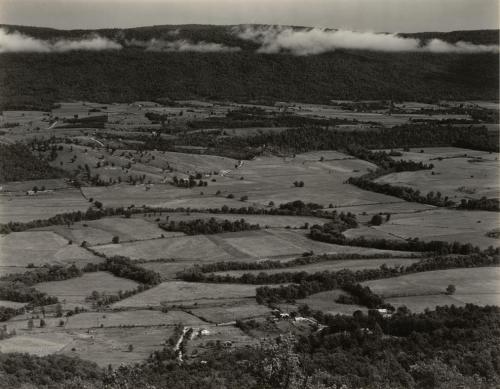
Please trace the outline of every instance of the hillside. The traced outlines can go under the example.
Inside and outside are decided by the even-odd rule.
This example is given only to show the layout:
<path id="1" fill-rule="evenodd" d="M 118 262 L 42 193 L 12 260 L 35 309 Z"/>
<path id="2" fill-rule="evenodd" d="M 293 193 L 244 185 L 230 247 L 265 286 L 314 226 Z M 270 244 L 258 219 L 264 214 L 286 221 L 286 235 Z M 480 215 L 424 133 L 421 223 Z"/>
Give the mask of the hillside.
<path id="1" fill-rule="evenodd" d="M 89 51 L 76 51 L 56 53 L 0 53 L 0 102 L 1 106 L 46 106 L 56 101 L 71 99 L 81 99 L 105 102 L 142 100 L 166 97 L 176 99 L 193 98 L 229 99 L 238 101 L 261 100 L 291 100 L 307 102 L 325 102 L 331 99 L 369 99 L 426 100 L 447 99 L 453 100 L 484 99 L 496 100 L 498 96 L 498 55 L 494 53 L 467 54 L 420 52 L 389 52 L 342 49 L 322 54 L 298 56 L 287 53 L 271 54 L 256 54 L 257 43 L 241 39 L 232 32 L 232 26 L 210 26 L 188 25 L 148 27 L 121 30 L 111 29 L 92 31 L 73 30 L 64 31 L 31 27 L 3 26 L 7 31 L 17 31 L 41 39 L 73 39 L 96 34 L 120 42 L 146 41 L 157 39 L 167 42 L 177 41 L 208 42 L 241 50 L 232 52 L 150 51 L 129 44 L 123 50 Z M 404 36 L 427 40 L 434 37 L 451 42 L 466 40 L 476 44 L 498 44 L 498 31 L 461 31 L 463 32 L 408 34 Z"/>

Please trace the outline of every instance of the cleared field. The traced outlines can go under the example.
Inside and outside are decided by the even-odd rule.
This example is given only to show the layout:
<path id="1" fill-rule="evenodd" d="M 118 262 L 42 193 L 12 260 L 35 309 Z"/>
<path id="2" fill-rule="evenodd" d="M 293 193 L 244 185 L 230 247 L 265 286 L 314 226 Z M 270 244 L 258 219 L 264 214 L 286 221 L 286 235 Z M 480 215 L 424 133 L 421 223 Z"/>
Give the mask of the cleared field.
<path id="1" fill-rule="evenodd" d="M 69 245 L 66 239 L 55 233 L 50 231 L 26 231 L 13 233 L 6 235 L 0 235 L 0 274 L 15 272 L 11 267 L 19 268 L 19 272 L 25 271 L 28 264 L 32 264 L 38 266 L 45 264 L 69 264 L 74 263 L 78 266 L 83 266 L 88 263 L 96 263 L 103 260 L 95 256 L 86 250 L 74 244 Z"/>
<path id="2" fill-rule="evenodd" d="M 340 290 L 333 290 L 331 291 L 321 292 L 310 296 L 304 299 L 297 300 L 297 304 L 307 304 L 311 309 L 316 310 L 320 310 L 326 313 L 333 314 L 333 315 L 340 314 L 350 315 L 359 310 L 366 312 L 367 311 L 366 307 L 356 305 L 340 304 L 334 301 L 342 294 L 347 294 Z"/>
<path id="3" fill-rule="evenodd" d="M 124 364 L 128 365 L 143 361 L 155 350 L 162 348 L 164 344 L 173 333 L 173 327 L 154 327 L 144 328 L 105 328 L 92 330 L 90 333 L 73 332 L 73 341 L 65 346 L 60 352 L 67 355 L 72 355 L 95 362 L 102 367 L 106 367 L 110 364 L 113 366 Z"/>
<path id="4" fill-rule="evenodd" d="M 10 301 L 4 300 L 0 300 L 0 307 L 13 308 L 18 309 L 23 307 L 27 304 L 26 303 L 22 303 Z"/>
<path id="5" fill-rule="evenodd" d="M 106 244 L 112 242 L 113 237 L 117 236 L 121 242 L 127 241 L 142 240 L 158 238 L 162 236 L 173 236 L 184 235 L 181 233 L 170 233 L 163 230 L 158 227 L 157 223 L 141 218 L 110 217 L 101 219 L 75 223 L 69 227 L 67 226 L 51 226 L 40 230 L 53 231 L 67 239 L 79 245 L 84 241 L 91 245 Z"/>
<path id="6" fill-rule="evenodd" d="M 7 339 L 0 340 L 0 352 L 7 353 L 12 352 L 33 354 L 34 355 L 43 356 L 55 353 L 60 351 L 72 341 L 72 337 L 64 332 L 52 332 L 50 333 L 38 333 L 22 335 L 18 335 Z"/>
<path id="7" fill-rule="evenodd" d="M 139 283 L 126 279 L 117 277 L 107 272 L 93 272 L 84 274 L 80 277 L 61 281 L 54 281 L 41 283 L 36 285 L 37 289 L 50 295 L 58 297 L 59 301 L 62 302 L 65 308 L 69 308 L 77 306 L 89 306 L 92 305 L 84 300 L 94 291 L 106 294 L 115 294 L 121 291 L 135 289 Z"/>
<path id="8" fill-rule="evenodd" d="M 495 247 L 500 245 L 499 239 L 486 236 L 486 233 L 494 229 L 498 226 L 498 217 L 495 212 L 479 211 L 464 211 L 441 209 L 435 209 L 427 211 L 416 213 L 393 215 L 388 223 L 372 228 L 389 234 L 395 238 L 399 237 L 404 239 L 412 237 L 418 237 L 423 240 L 441 240 L 451 242 L 458 241 L 462 243 L 469 242 L 484 249 L 491 245 Z M 357 233 L 354 229 L 349 233 Z"/>
<path id="9" fill-rule="evenodd" d="M 40 191 L 43 187 L 47 190 L 68 189 L 69 187 L 68 183 L 63 179 L 42 179 L 38 180 L 17 181 L 2 183 L 0 186 L 0 193 L 5 192 L 25 192 L 31 190 L 36 186 Z M 42 195 L 42 193 L 39 194 Z"/>
<path id="10" fill-rule="evenodd" d="M 396 305 L 407 305 L 411 310 L 419 311 L 439 305 L 463 305 L 467 303 L 473 303 L 479 305 L 500 305 L 500 267 L 485 267 L 484 268 L 452 269 L 419 273 L 388 279 L 363 282 L 363 285 L 369 286 L 373 292 L 385 297 L 387 302 Z M 445 288 L 451 284 L 455 285 L 457 291 L 452 295 L 445 295 Z"/>
<path id="11" fill-rule="evenodd" d="M 245 271 L 241 270 L 225 271 L 213 273 L 219 275 L 229 275 L 234 277 L 238 277 L 244 274 L 248 273 L 257 275 L 258 273 L 273 274 L 284 272 L 305 272 L 310 273 L 326 271 L 337 271 L 345 269 L 354 270 L 352 271 L 367 269 L 376 269 L 384 264 L 389 267 L 406 266 L 418 261 L 418 259 L 404 258 L 384 258 L 382 259 L 377 258 L 373 259 L 364 259 L 342 260 L 337 260 L 327 261 L 301 266 L 280 269 L 258 270 L 249 270 Z"/>
<path id="12" fill-rule="evenodd" d="M 216 324 L 231 322 L 237 320 L 249 319 L 258 317 L 267 316 L 269 315 L 271 310 L 266 306 L 257 304 L 253 302 L 251 303 L 246 303 L 235 305 L 199 308 L 190 310 L 192 314 L 205 320 L 212 323 L 218 323 Z"/>
<path id="13" fill-rule="evenodd" d="M 89 208 L 89 203 L 81 194 L 79 190 L 73 189 L 65 189 L 51 192 L 39 193 L 33 196 L 25 195 L 12 195 L 4 194 L 0 195 L 0 223 L 8 223 L 9 221 L 24 222 L 39 219 L 44 219 L 60 213 L 76 211 L 84 211 Z"/>
<path id="14" fill-rule="evenodd" d="M 92 198 L 100 201 L 106 206 L 111 206 L 115 207 L 132 205 L 139 206 L 146 205 L 151 206 L 164 207 L 219 208 L 224 205 L 231 207 L 241 207 L 242 203 L 239 201 L 214 196 L 217 190 L 215 186 L 210 183 L 208 187 L 187 189 L 188 188 L 179 188 L 166 184 L 153 184 L 149 189 L 144 185 L 126 185 L 124 184 L 105 187 L 86 187 L 81 189 L 87 198 Z M 206 195 L 199 195 L 202 190 Z"/>
<path id="15" fill-rule="evenodd" d="M 226 260 L 230 258 L 228 254 L 205 236 L 199 235 L 195 236 L 186 236 L 158 239 L 128 243 L 104 245 L 95 247 L 96 250 L 108 256 L 119 255 L 126 256 L 133 259 L 145 259 L 174 258 L 178 260 L 191 260 L 195 259 L 203 261 L 217 261 Z"/>
<path id="16" fill-rule="evenodd" d="M 499 293 L 500 267 L 482 267 L 480 268 L 452 269 L 424 272 L 407 275 L 388 279 L 368 281 L 362 284 L 370 287 L 372 291 L 385 297 L 397 297 L 430 294 L 444 293 L 446 288 L 450 284 L 456 285 L 456 292 L 453 296 L 456 298 L 463 294 L 465 295 L 482 294 Z"/>
<path id="17" fill-rule="evenodd" d="M 182 311 L 169 311 L 168 313 L 152 310 L 130 310 L 132 311 L 110 312 L 87 312 L 74 315 L 65 319 L 64 329 L 77 329 L 100 328 L 101 326 L 106 328 L 124 326 L 170 326 L 179 324 L 188 325 L 204 325 L 203 321 L 194 316 Z"/>
<path id="18" fill-rule="evenodd" d="M 456 201 L 462 198 L 480 198 L 484 196 L 491 198 L 498 198 L 500 194 L 500 182 L 498 178 L 498 171 L 499 167 L 498 154 L 455 148 L 438 148 L 434 149 L 423 149 L 424 154 L 417 151 L 409 152 L 404 152 L 400 159 L 422 161 L 426 163 L 432 163 L 435 167 L 431 170 L 423 170 L 411 172 L 404 172 L 394 173 L 378 178 L 375 182 L 411 187 L 419 190 L 423 193 L 434 192 L 441 192 L 443 196 L 448 196 Z"/>
<path id="19" fill-rule="evenodd" d="M 169 305 L 180 305 L 211 302 L 217 302 L 224 303 L 225 301 L 238 300 L 254 297 L 257 286 L 252 285 L 195 283 L 179 281 L 169 281 L 161 284 L 140 294 L 131 297 L 118 302 L 113 305 L 114 308 L 127 307 L 136 307 L 159 306 L 163 303 Z"/>

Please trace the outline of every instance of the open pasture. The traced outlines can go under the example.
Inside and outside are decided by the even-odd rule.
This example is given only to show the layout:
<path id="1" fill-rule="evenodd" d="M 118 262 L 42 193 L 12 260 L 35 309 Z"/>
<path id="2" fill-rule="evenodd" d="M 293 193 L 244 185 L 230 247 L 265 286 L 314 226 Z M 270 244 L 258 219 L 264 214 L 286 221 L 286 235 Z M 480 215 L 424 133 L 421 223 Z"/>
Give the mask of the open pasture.
<path id="1" fill-rule="evenodd" d="M 444 156 L 437 156 L 433 153 L 422 156 L 417 155 L 412 158 L 412 153 L 404 153 L 402 159 L 419 159 L 434 165 L 433 170 L 426 170 L 392 173 L 378 178 L 376 182 L 384 184 L 385 183 L 398 186 L 405 186 L 420 190 L 424 194 L 432 191 L 441 193 L 443 197 L 447 196 L 458 203 L 463 198 L 480 198 L 484 196 L 490 198 L 498 198 L 500 194 L 500 185 L 497 174 L 499 166 L 498 155 L 486 153 L 467 151 L 463 154 Z"/>
<path id="2" fill-rule="evenodd" d="M 211 241 L 207 236 L 200 235 L 194 236 L 181 236 L 133 242 L 129 243 L 111 244 L 99 246 L 95 246 L 94 249 L 108 256 L 119 255 L 128 257 L 132 259 L 144 259 L 148 260 L 159 259 L 193 260 L 208 261 L 217 261 L 228 260 L 230 257 L 228 253 Z"/>
<path id="3" fill-rule="evenodd" d="M 71 343 L 67 344 L 60 352 L 66 355 L 75 356 L 95 362 L 102 367 L 106 367 L 110 364 L 115 367 L 122 364 L 129 365 L 141 362 L 148 358 L 153 351 L 163 348 L 165 343 L 173 333 L 173 327 L 149 327 L 147 328 L 140 327 L 136 328 L 101 328 L 89 331 L 90 333 L 85 332 L 69 331 L 73 339 Z"/>
<path id="4" fill-rule="evenodd" d="M 84 273 L 81 277 L 60 281 L 56 281 L 44 282 L 36 285 L 36 289 L 49 295 L 56 296 L 65 308 L 70 308 L 83 306 L 88 307 L 92 304 L 85 299 L 94 291 L 104 294 L 117 294 L 120 290 L 124 291 L 134 289 L 138 286 L 138 283 L 124 278 L 120 278 L 106 272 L 93 272 L 91 273 Z"/>
<path id="5" fill-rule="evenodd" d="M 0 223 L 17 222 L 25 222 L 38 219 L 45 219 L 60 213 L 78 211 L 84 211 L 88 209 L 89 205 L 88 201 L 81 194 L 79 190 L 75 189 L 64 189 L 51 192 L 40 192 L 32 196 L 24 194 L 22 195 L 16 195 L 4 194 L 0 195 Z"/>
<path id="6" fill-rule="evenodd" d="M 34 354 L 32 355 L 43 356 L 59 352 L 66 346 L 72 342 L 72 336 L 62 331 L 57 332 L 49 332 L 18 335 L 6 339 L 0 340 L 0 352 L 4 353 L 8 353 L 12 352 Z"/>
<path id="7" fill-rule="evenodd" d="M 426 308 L 432 309 L 438 305 L 463 305 L 467 303 L 473 303 L 479 305 L 500 305 L 500 291 L 499 287 L 500 277 L 500 267 L 483 267 L 479 268 L 452 269 L 417 273 L 388 279 L 368 281 L 362 284 L 368 286 L 375 293 L 385 297 L 387 302 L 396 305 L 405 305 L 417 311 L 421 311 Z M 445 294 L 446 287 L 451 284 L 456 286 L 456 292 L 452 295 Z"/>
<path id="8" fill-rule="evenodd" d="M 498 217 L 495 212 L 479 211 L 466 211 L 442 209 L 437 208 L 432 210 L 420 212 L 404 214 L 397 214 L 392 216 L 389 222 L 371 228 L 387 233 L 395 238 L 401 238 L 406 239 L 412 237 L 417 237 L 425 241 L 435 240 L 439 240 L 451 242 L 457 241 L 463 243 L 470 243 L 484 249 L 490 246 L 496 247 L 500 245 L 498 239 L 493 237 L 487 237 L 486 233 L 496 228 L 498 224 Z M 357 233 L 353 229 L 351 233 Z"/>
<path id="9" fill-rule="evenodd" d="M 148 327 L 149 326 L 173 326 L 179 324 L 186 325 L 204 325 L 203 321 L 192 315 L 183 311 L 177 311 L 171 310 L 167 313 L 154 310 L 131 310 L 129 311 L 85 312 L 66 318 L 64 328 L 68 330 L 81 329 L 98 328 L 105 327 L 103 328 L 126 326 Z"/>
<path id="10" fill-rule="evenodd" d="M 254 298 L 257 285 L 227 284 L 195 283 L 179 281 L 167 281 L 142 293 L 130 297 L 113 304 L 114 308 L 146 307 L 151 306 L 160 306 L 162 303 L 169 306 L 178 305 L 198 305 L 210 303 L 224 303 L 230 301 Z"/>
<path id="11" fill-rule="evenodd" d="M 333 315 L 340 314 L 350 315 L 359 310 L 366 312 L 367 310 L 365 307 L 357 305 L 345 304 L 340 304 L 334 301 L 342 294 L 347 294 L 341 290 L 332 290 L 330 291 L 322 292 L 308 296 L 307 298 L 297 300 L 297 305 L 303 304 L 307 304 L 311 309 L 315 310 L 319 310 Z M 282 309 L 288 310 L 285 304 Z"/>
<path id="12" fill-rule="evenodd" d="M 197 308 L 190 310 L 192 314 L 209 322 L 218 324 L 232 322 L 238 320 L 245 320 L 260 317 L 269 316 L 271 310 L 264 305 L 261 305 L 254 302 L 245 302 L 238 304 L 231 304 L 214 307 L 209 307 Z"/>
<path id="13" fill-rule="evenodd" d="M 24 272 L 29 264 L 33 264 L 36 267 L 46 264 L 69 264 L 73 263 L 78 266 L 83 266 L 88 263 L 95 263 L 103 260 L 97 257 L 86 250 L 74 244 L 68 244 L 68 241 L 56 233 L 49 231 L 26 231 L 13 233 L 6 235 L 0 235 L 0 273 Z M 13 267 L 19 269 L 19 271 L 14 271 Z"/>

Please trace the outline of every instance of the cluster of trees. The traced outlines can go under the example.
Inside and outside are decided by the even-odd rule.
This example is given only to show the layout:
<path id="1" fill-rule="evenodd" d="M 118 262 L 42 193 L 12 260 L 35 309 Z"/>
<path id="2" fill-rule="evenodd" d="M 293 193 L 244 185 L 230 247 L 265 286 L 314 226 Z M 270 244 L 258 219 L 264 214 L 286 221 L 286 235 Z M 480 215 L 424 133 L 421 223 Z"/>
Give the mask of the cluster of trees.
<path id="1" fill-rule="evenodd" d="M 107 271 L 118 277 L 127 278 L 148 286 L 153 286 L 158 284 L 161 282 L 161 278 L 160 274 L 154 271 L 143 268 L 128 258 L 120 256 L 113 256 L 115 257 L 106 258 L 105 262 L 97 263 L 90 263 L 85 266 L 83 270 L 84 272 Z"/>
<path id="2" fill-rule="evenodd" d="M 38 306 L 49 305 L 57 303 L 58 299 L 54 296 L 50 296 L 43 292 L 41 292 L 34 288 L 19 282 L 8 282 L 0 284 L 0 299 L 18 302 L 27 303 L 31 306 Z"/>
<path id="3" fill-rule="evenodd" d="M 214 348 L 203 355 L 203 363 L 195 360 L 179 365 L 169 347 L 154 352 L 144 363 L 112 369 L 100 369 L 96 364 L 68 356 L 56 354 L 42 357 L 26 354 L 0 353 L 0 373 L 5 386 L 14 388 L 29 385 L 38 387 L 49 386 L 54 389 L 86 387 L 111 389 L 128 387 L 141 388 L 153 387 L 178 389 L 188 387 L 203 387 L 214 389 L 222 387 L 269 388 L 287 388 L 298 387 L 311 388 L 334 387 L 375 389 L 382 388 L 443 389 L 460 387 L 484 389 L 500 386 L 500 368 L 498 364 L 498 324 L 500 313 L 499 307 L 480 307 L 469 304 L 463 307 L 441 307 L 419 314 L 412 314 L 404 309 L 398 309 L 389 319 L 371 312 L 367 315 L 358 312 L 352 316 L 323 314 L 320 310 L 312 313 L 304 306 L 300 310 L 313 315 L 325 328 L 295 337 L 279 337 L 274 340 L 264 341 L 257 347 L 227 350 Z M 255 324 L 244 322 L 243 327 L 252 329 Z"/>
<path id="4" fill-rule="evenodd" d="M 347 181 L 348 183 L 356 186 L 362 189 L 397 197 L 410 202 L 415 202 L 432 205 L 440 207 L 451 207 L 455 206 L 455 202 L 451 200 L 446 196 L 442 197 L 440 192 L 435 193 L 432 191 L 423 196 L 418 189 L 416 190 L 410 187 L 393 185 L 385 183 L 378 183 L 372 180 L 381 175 L 388 174 L 384 171 L 377 171 L 377 172 L 358 177 L 350 177 Z"/>
<path id="5" fill-rule="evenodd" d="M 200 179 L 196 182 L 196 177 L 192 175 L 190 175 L 188 179 L 180 179 L 176 176 L 174 176 L 171 183 L 175 186 L 180 187 L 186 188 L 190 188 L 198 186 L 199 187 L 207 186 L 208 182 Z"/>
<path id="6" fill-rule="evenodd" d="M 250 224 L 243 219 L 232 221 L 226 219 L 222 221 L 212 217 L 208 219 L 199 219 L 184 221 L 171 221 L 167 223 L 160 223 L 159 226 L 166 231 L 177 231 L 182 232 L 188 235 L 207 234 L 214 234 L 226 232 L 234 232 L 252 230 L 260 230 L 260 224 Z"/>
<path id="7" fill-rule="evenodd" d="M 412 238 L 402 241 L 385 239 L 381 238 L 377 239 L 368 239 L 362 236 L 354 238 L 348 238 L 329 223 L 322 225 L 312 225 L 308 236 L 312 239 L 323 242 L 343 245 L 375 248 L 380 249 L 405 251 L 428 252 L 434 252 L 442 255 L 451 254 L 468 254 L 481 252 L 480 248 L 469 243 L 437 241 L 422 241 L 417 238 Z M 491 247 L 489 251 L 494 251 Z"/>
<path id="8" fill-rule="evenodd" d="M 348 304 L 354 304 L 366 306 L 368 308 L 373 309 L 381 307 L 384 305 L 383 299 L 378 295 L 372 292 L 370 288 L 366 286 L 364 288 L 361 284 L 357 283 L 358 284 L 347 284 L 342 286 L 342 290 L 343 290 L 349 293 L 349 296 L 343 295 L 339 296 L 336 302 Z"/>
<path id="9" fill-rule="evenodd" d="M 1 281 L 6 281 L 16 283 L 21 283 L 28 286 L 31 286 L 41 282 L 58 281 L 64 280 L 81 276 L 83 273 L 80 269 L 73 264 L 67 267 L 60 265 L 54 265 L 46 264 L 41 267 L 22 273 L 17 273 L 6 275 L 0 278 Z"/>
<path id="10" fill-rule="evenodd" d="M 482 210 L 493 211 L 500 212 L 500 203 L 499 199 L 493 198 L 489 199 L 485 197 L 481 197 L 480 199 L 462 199 L 460 203 L 457 207 L 458 209 L 475 210 Z"/>
<path id="11" fill-rule="evenodd" d="M 12 144 L 0 144 L 0 182 L 17 181 L 22 181 L 39 179 L 64 177 L 64 172 L 50 166 L 47 161 L 34 155 L 26 145 L 18 143 Z"/>
<path id="12" fill-rule="evenodd" d="M 335 212 L 322 211 L 323 206 L 312 203 L 306 203 L 298 200 L 290 203 L 281 204 L 279 208 L 272 206 L 272 208 L 256 208 L 251 206 L 247 207 L 231 208 L 225 205 L 219 208 L 196 209 L 180 207 L 176 208 L 150 207 L 146 206 L 140 207 L 131 206 L 127 208 L 121 207 L 105 207 L 98 201 L 94 202 L 95 207 L 90 207 L 86 212 L 78 211 L 58 214 L 47 219 L 39 219 L 28 222 L 11 222 L 4 224 L 0 224 L 0 234 L 7 234 L 11 232 L 19 232 L 34 228 L 38 228 L 56 225 L 70 225 L 76 222 L 87 220 L 95 220 L 112 216 L 119 216 L 130 217 L 134 214 L 145 214 L 160 215 L 165 212 L 176 213 L 190 212 L 203 213 L 228 214 L 273 215 L 312 216 L 323 218 L 338 218 Z"/>
<path id="13" fill-rule="evenodd" d="M 140 284 L 134 289 L 126 290 L 124 291 L 120 290 L 115 294 L 100 293 L 97 291 L 93 291 L 85 300 L 92 302 L 97 307 L 102 307 L 110 305 L 117 302 L 121 300 L 142 292 L 151 288 L 154 284 Z"/>
<path id="14" fill-rule="evenodd" d="M 344 119 L 336 118 L 324 119 L 295 115 L 287 112 L 279 113 L 267 112 L 262 109 L 246 108 L 240 108 L 240 109 L 227 112 L 226 117 L 212 117 L 207 119 L 191 121 L 188 122 L 188 127 L 195 129 L 216 128 L 227 128 L 231 129 L 238 128 L 265 127 L 289 127 L 318 126 L 327 127 L 343 124 L 352 124 L 358 121 L 355 119 Z"/>
<path id="15" fill-rule="evenodd" d="M 433 169 L 433 164 L 428 165 L 421 162 L 417 162 L 409 160 L 395 160 L 391 157 L 398 153 L 393 151 L 389 153 L 382 151 L 375 151 L 375 152 L 358 145 L 349 145 L 346 150 L 349 154 L 354 156 L 359 159 L 365 160 L 374 164 L 384 171 L 384 174 L 388 174 L 392 172 L 411 171 Z"/>
<path id="16" fill-rule="evenodd" d="M 288 261 L 276 261 L 268 260 L 256 262 L 226 261 L 196 265 L 191 270 L 196 272 L 207 273 L 236 270 L 260 270 L 279 269 L 300 266 L 325 261 L 329 261 L 353 259 L 364 259 L 387 258 L 391 255 L 383 254 L 364 255 L 360 254 L 324 254 L 317 256 L 311 255 L 311 253 L 304 253 L 301 257 Z"/>
<path id="17" fill-rule="evenodd" d="M 24 309 L 14 308 L 10 307 L 0 306 L 0 322 L 3 322 L 8 320 L 13 317 L 23 313 Z M 0 332 L 0 339 L 2 339 L 1 333 L 1 329 Z"/>

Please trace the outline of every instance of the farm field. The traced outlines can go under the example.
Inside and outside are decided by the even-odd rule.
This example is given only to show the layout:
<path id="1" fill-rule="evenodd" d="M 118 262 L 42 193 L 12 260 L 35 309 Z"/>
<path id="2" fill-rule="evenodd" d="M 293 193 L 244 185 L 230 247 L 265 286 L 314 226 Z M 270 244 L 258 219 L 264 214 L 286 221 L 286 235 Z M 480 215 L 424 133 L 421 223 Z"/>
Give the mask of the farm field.
<path id="1" fill-rule="evenodd" d="M 413 126 L 413 120 L 472 119 L 469 115 L 443 114 L 444 105 L 415 102 L 393 103 L 382 109 L 356 108 L 361 102 L 335 101 L 329 104 L 263 102 L 258 104 L 192 100 L 168 102 L 93 103 L 81 101 L 63 102 L 48 112 L 4 111 L 0 117 L 0 143 L 25 142 L 34 157 L 43 159 L 53 168 L 62 169 L 64 177 L 0 183 L 0 224 L 47 219 L 59 213 L 90 210 L 85 219 L 74 223 L 56 220 L 50 225 L 0 235 L 0 276 L 24 272 L 47 264 L 84 267 L 87 263 L 101 263 L 114 256 L 126 257 L 112 272 L 86 272 L 80 277 L 27 285 L 58 300 L 61 305 L 33 306 L 7 289 L 0 301 L 7 331 L 0 333 L 0 352 L 21 352 L 42 356 L 51 354 L 83 358 L 105 368 L 147 363 L 154 351 L 167 350 L 167 359 L 153 362 L 172 370 L 199 363 L 200 370 L 212 368 L 213 356 L 228 355 L 233 357 L 262 342 L 293 335 L 295 340 L 314 334 L 319 340 L 325 323 L 299 308 L 303 305 L 330 314 L 351 316 L 358 311 L 368 314 L 367 306 L 337 303 L 338 296 L 348 294 L 339 289 L 308 295 L 298 285 L 287 290 L 292 298 L 271 289 L 290 284 L 270 284 L 257 292 L 263 285 L 205 282 L 198 266 L 232 261 L 237 264 L 217 264 L 219 269 L 268 260 L 282 262 L 326 254 L 364 255 L 364 259 L 337 259 L 278 269 L 217 271 L 215 275 L 237 277 L 247 274 L 308 273 L 335 272 L 348 269 L 354 272 L 390 267 L 408 266 L 436 253 L 418 253 L 331 244 L 309 238 L 310 227 L 330 223 L 347 237 L 403 241 L 410 238 L 466 243 L 485 249 L 499 246 L 497 212 L 446 209 L 363 190 L 346 181 L 377 170 L 379 161 L 367 150 L 396 125 Z M 452 199 L 489 197 L 499 198 L 498 154 L 452 147 L 414 148 L 392 158 L 434 164 L 433 170 L 394 173 L 378 178 L 378 182 L 410 186 L 423 192 L 435 191 Z M 444 305 L 500 305 L 500 267 L 451 269 L 362 282 L 395 307 L 406 305 L 413 313 Z M 201 235 L 162 230 L 158 224 L 211 218 L 259 224 L 261 229 Z M 357 227 L 345 231 L 346 225 L 356 225 L 351 215 L 342 215 L 342 221 L 319 217 L 202 212 L 211 208 L 250 208 L 270 210 L 300 199 L 309 215 L 314 209 L 356 215 Z M 143 291 L 109 304 L 99 304 L 89 298 L 94 290 L 102 297 L 139 289 L 138 280 L 149 282 Z M 327 143 L 333 133 L 332 144 L 355 139 L 336 150 L 321 150 L 323 134 Z M 372 216 L 383 212 L 391 217 L 380 225 L 371 224 Z M 100 209 L 123 207 L 118 216 L 102 216 Z M 351 146 L 365 148 L 358 153 L 365 161 L 347 153 Z M 82 120 L 101 115 L 108 117 L 100 123 Z M 455 294 L 444 294 L 449 284 L 457 286 Z M 143 206 L 171 209 L 144 212 Z M 14 287 L 8 279 L 0 279 L 0 286 Z M 297 139 L 292 135 L 294 127 L 301 131 Z M 35 187 L 46 190 L 28 194 Z M 181 272 L 192 271 L 192 279 Z M 298 214 L 301 203 L 293 204 Z M 327 279 L 317 276 L 317 284 Z"/>
<path id="2" fill-rule="evenodd" d="M 498 198 L 500 194 L 500 185 L 497 179 L 499 165 L 498 154 L 455 148 L 440 148 L 432 149 L 426 148 L 422 154 L 416 150 L 412 152 L 402 152 L 402 156 L 395 159 L 421 161 L 428 164 L 432 163 L 435 167 L 431 170 L 425 170 L 394 173 L 378 178 L 376 182 L 402 186 L 408 186 L 419 190 L 423 193 L 434 192 L 441 192 L 442 196 L 447 196 L 458 203 L 463 198 L 480 198 L 484 196 L 490 198 Z"/>
<path id="3" fill-rule="evenodd" d="M 138 327 L 163 326 L 171 326 L 179 324 L 188 325 L 204 325 L 203 321 L 194 316 L 182 311 L 177 311 L 171 310 L 167 313 L 151 310 L 131 310 L 129 311 L 93 312 L 86 312 L 68 317 L 65 321 L 64 328 L 68 330 L 95 328 L 125 327 L 129 326 Z"/>
<path id="4" fill-rule="evenodd" d="M 191 309 L 190 312 L 194 315 L 208 322 L 218 324 L 232 322 L 239 320 L 243 320 L 269 316 L 271 310 L 266 306 L 257 304 L 253 302 L 248 303 L 243 303 L 235 305 L 223 305 L 215 307 L 208 307 Z"/>
<path id="5" fill-rule="evenodd" d="M 386 298 L 387 302 L 397 305 L 406 305 L 412 310 L 421 311 L 426 308 L 432 309 L 435 305 L 445 305 L 449 304 L 462 305 L 469 303 L 481 305 L 500 305 L 500 291 L 499 287 L 500 267 L 483 267 L 485 268 L 455 269 L 443 270 L 419 273 L 381 280 L 365 281 L 363 285 L 369 286 L 372 291 Z M 452 295 L 445 294 L 445 289 L 450 284 L 455 285 L 457 291 Z"/>
<path id="6" fill-rule="evenodd" d="M 23 272 L 30 263 L 37 267 L 46 264 L 64 264 L 68 265 L 73 263 L 79 267 L 83 267 L 86 263 L 96 263 L 103 260 L 95 256 L 86 250 L 76 245 L 70 243 L 63 237 L 50 231 L 26 231 L 24 232 L 18 232 L 0 236 L 0 273 L 4 272 L 12 272 L 14 267 L 20 270 L 14 272 Z"/>
<path id="7" fill-rule="evenodd" d="M 367 311 L 366 307 L 356 305 L 340 304 L 334 301 L 342 294 L 347 294 L 340 290 L 333 290 L 331 291 L 322 292 L 306 297 L 308 298 L 297 300 L 297 304 L 307 304 L 311 309 L 316 310 L 320 310 L 326 313 L 334 315 L 339 314 L 352 315 L 354 312 L 359 310 L 363 312 Z M 288 310 L 287 305 L 284 305 L 285 310 Z"/>
<path id="8" fill-rule="evenodd" d="M 78 211 L 86 211 L 90 205 L 88 202 L 77 189 L 66 189 L 51 192 L 41 193 L 31 196 L 25 194 L 19 195 L 15 195 L 0 193 L 0 223 L 17 222 L 27 222 L 32 220 L 48 218 L 60 213 Z"/>
<path id="9" fill-rule="evenodd" d="M 388 223 L 372 228 L 398 238 L 406 239 L 412 237 L 417 237 L 423 240 L 439 240 L 451 242 L 457 241 L 463 243 L 470 243 L 483 249 L 490 247 L 488 246 L 499 247 L 499 239 L 486 236 L 486 233 L 495 229 L 498 225 L 498 217 L 494 212 L 480 211 L 464 211 L 441 209 L 432 210 L 410 214 L 399 214 L 393 215 Z M 362 234 L 362 232 L 351 230 L 356 234 Z"/>
<path id="10" fill-rule="evenodd" d="M 121 308 L 159 306 L 163 303 L 170 306 L 189 305 L 198 305 L 210 303 L 222 303 L 230 301 L 243 300 L 254 297 L 257 286 L 252 285 L 195 283 L 179 281 L 169 281 L 161 284 L 140 294 L 128 298 L 113 304 L 113 308 Z"/>
<path id="11" fill-rule="evenodd" d="M 77 356 L 94 362 L 102 367 L 106 367 L 110 364 L 115 367 L 122 365 L 128 365 L 144 361 L 154 351 L 162 348 L 166 340 L 173 334 L 173 327 L 153 327 L 143 328 L 139 327 L 137 328 L 100 328 L 93 330 L 89 333 L 70 332 L 72 335 L 72 341 L 65 345 L 59 352 L 66 355 Z"/>
<path id="12" fill-rule="evenodd" d="M 91 273 L 84 273 L 81 277 L 60 281 L 53 281 L 40 283 L 36 285 L 37 289 L 50 295 L 56 296 L 62 303 L 65 308 L 73 308 L 77 306 L 88 307 L 92 304 L 86 300 L 94 290 L 100 293 L 109 294 L 116 294 L 121 290 L 123 291 L 135 289 L 139 283 L 123 278 L 116 277 L 109 273 L 105 272 L 93 272 Z"/>

